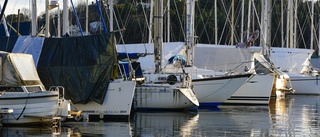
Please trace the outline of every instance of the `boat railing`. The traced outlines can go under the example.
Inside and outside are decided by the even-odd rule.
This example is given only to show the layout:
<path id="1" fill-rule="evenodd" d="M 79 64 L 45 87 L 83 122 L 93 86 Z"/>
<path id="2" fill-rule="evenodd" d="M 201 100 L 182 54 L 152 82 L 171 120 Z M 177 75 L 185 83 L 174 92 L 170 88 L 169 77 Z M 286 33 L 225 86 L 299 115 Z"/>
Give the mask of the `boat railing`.
<path id="1" fill-rule="evenodd" d="M 64 87 L 62 86 L 51 86 L 49 89 L 49 91 L 58 91 L 59 93 L 59 99 L 64 99 L 65 91 L 64 92 Z"/>

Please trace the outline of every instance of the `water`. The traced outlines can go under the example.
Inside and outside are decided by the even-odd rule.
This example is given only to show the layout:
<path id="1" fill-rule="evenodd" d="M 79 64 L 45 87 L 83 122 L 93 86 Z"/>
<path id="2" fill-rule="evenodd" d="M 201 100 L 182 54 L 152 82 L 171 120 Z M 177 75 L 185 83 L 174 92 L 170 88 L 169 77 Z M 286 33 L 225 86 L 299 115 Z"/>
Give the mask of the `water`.
<path id="1" fill-rule="evenodd" d="M 320 96 L 287 96 L 285 100 L 278 100 L 274 99 L 271 101 L 269 106 L 220 106 L 219 108 L 211 109 L 200 109 L 198 113 L 163 112 L 151 113 L 136 112 L 133 116 L 131 122 L 69 122 L 63 123 L 60 133 L 56 134 L 49 128 L 32 128 L 2 127 L 1 129 L 0 136 L 7 136 L 9 137 L 16 136 L 90 136 L 99 137 L 106 136 L 128 137 L 132 136 L 145 137 L 191 136 L 195 137 L 210 136 L 242 137 L 247 136 L 278 136 L 320 136 L 319 107 Z"/>

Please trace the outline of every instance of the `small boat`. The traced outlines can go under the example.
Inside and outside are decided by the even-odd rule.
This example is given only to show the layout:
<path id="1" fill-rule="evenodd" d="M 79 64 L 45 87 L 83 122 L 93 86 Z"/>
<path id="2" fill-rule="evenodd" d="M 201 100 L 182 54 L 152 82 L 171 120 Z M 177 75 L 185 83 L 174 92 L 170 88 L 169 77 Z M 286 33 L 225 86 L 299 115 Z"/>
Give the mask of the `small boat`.
<path id="1" fill-rule="evenodd" d="M 0 90 L 0 105 L 2 118 L 0 122 L 4 125 L 16 125 L 49 124 L 50 126 L 55 122 L 59 125 L 61 118 L 65 118 L 69 116 L 68 107 L 68 101 L 64 99 L 64 88 L 60 86 L 53 86 L 48 90 L 46 90 L 41 81 L 36 70 L 33 59 L 32 55 L 28 54 L 14 53 L 9 53 L 1 51 L 0 54 L 0 62 L 2 67 L 1 71 Z"/>

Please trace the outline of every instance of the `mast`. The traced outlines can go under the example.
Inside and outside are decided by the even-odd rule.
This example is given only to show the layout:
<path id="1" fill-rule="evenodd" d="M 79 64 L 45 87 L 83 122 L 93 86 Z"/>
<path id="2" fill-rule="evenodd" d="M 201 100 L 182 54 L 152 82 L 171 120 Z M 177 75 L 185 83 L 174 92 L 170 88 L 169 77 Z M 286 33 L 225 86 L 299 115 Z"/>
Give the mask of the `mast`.
<path id="1" fill-rule="evenodd" d="M 249 33 L 250 29 L 251 17 L 251 2 L 253 1 L 249 0 L 248 7 L 248 21 L 246 35 L 247 33 L 246 38 L 249 38 L 250 34 Z"/>
<path id="2" fill-rule="evenodd" d="M 46 4 L 45 13 L 46 14 L 45 17 L 45 37 L 49 37 L 49 28 L 50 30 L 49 26 L 50 22 L 49 15 L 50 17 L 49 12 L 49 0 L 46 0 Z"/>
<path id="3" fill-rule="evenodd" d="M 290 36 L 289 40 L 291 40 L 289 42 L 290 48 L 294 48 L 293 41 L 294 40 L 293 37 L 294 33 L 293 26 L 293 20 L 294 22 L 293 17 L 293 8 L 294 4 L 293 6 L 293 0 L 289 0 L 290 2 L 290 8 L 289 15 L 290 13 L 289 18 L 290 16 L 289 22 L 290 20 L 289 26 L 289 31 L 290 29 L 289 38 Z"/>
<path id="4" fill-rule="evenodd" d="M 114 28 L 113 30 L 113 0 L 109 0 L 109 10 L 110 14 L 109 12 L 110 20 L 110 32 L 113 32 Z"/>
<path id="5" fill-rule="evenodd" d="M 32 8 L 32 12 L 30 13 L 32 13 L 31 17 L 32 15 L 31 20 L 32 18 L 31 24 L 32 22 L 31 27 L 31 36 L 36 36 L 37 34 L 37 27 L 36 29 L 37 23 L 36 25 L 37 21 L 37 10 L 36 6 L 37 8 L 36 0 L 32 0 L 32 6 L 31 4 Z"/>
<path id="6" fill-rule="evenodd" d="M 284 22 L 283 19 L 284 21 L 283 16 L 283 1 L 281 0 L 281 47 L 284 48 L 284 39 L 283 35 L 284 37 L 283 24 Z"/>
<path id="7" fill-rule="evenodd" d="M 193 66 L 193 55 L 194 37 L 194 10 L 195 0 L 187 0 L 186 5 L 187 9 L 186 7 L 186 34 L 187 56 L 187 65 L 189 66 Z"/>
<path id="8" fill-rule="evenodd" d="M 287 36 L 286 41 L 286 48 L 289 48 L 289 35 L 288 37 L 289 33 L 289 26 L 290 20 L 289 22 L 290 18 L 289 15 L 290 17 L 290 10 L 291 6 L 290 1 L 292 0 L 288 0 L 287 13 L 287 19 L 286 34 L 286 38 Z"/>
<path id="9" fill-rule="evenodd" d="M 293 4 L 292 0 L 288 0 L 288 5 L 287 20 L 287 30 L 286 28 L 287 34 L 286 32 L 287 36 L 287 48 L 291 48 L 295 47 L 293 45 L 293 10 L 292 8 Z"/>
<path id="10" fill-rule="evenodd" d="M 148 42 L 148 43 L 152 43 L 152 32 L 153 28 L 152 30 L 153 19 L 154 11 L 153 6 L 154 8 L 154 4 L 153 0 L 150 0 L 150 11 L 149 26 L 149 33 L 148 37 L 149 35 Z"/>
<path id="11" fill-rule="evenodd" d="M 311 38 L 310 43 L 311 41 L 310 45 L 310 49 L 313 49 L 313 32 L 314 26 L 313 21 L 314 23 L 313 19 L 314 21 L 314 15 L 313 17 L 314 13 L 314 1 L 312 0 L 311 11 L 312 9 L 311 13 L 310 17 L 311 15 L 310 19 L 311 17 L 311 36 L 310 36 Z"/>
<path id="12" fill-rule="evenodd" d="M 57 15 L 58 19 L 57 23 L 58 21 L 57 28 L 58 26 L 57 32 L 57 34 L 58 32 L 57 37 L 61 37 L 61 25 L 60 12 L 60 4 L 59 2 L 58 9 L 58 17 Z"/>
<path id="13" fill-rule="evenodd" d="M 85 34 L 88 35 L 89 34 L 88 30 L 89 32 L 88 27 L 88 0 L 86 0 L 86 15 L 85 20 L 86 24 L 85 27 L 86 31 L 85 29 Z"/>
<path id="14" fill-rule="evenodd" d="M 293 17 L 294 24 L 294 28 L 293 33 L 294 31 L 293 36 L 294 34 L 293 39 L 294 40 L 293 44 L 296 49 L 297 45 L 297 30 L 298 20 L 297 22 L 298 18 L 297 12 L 298 14 L 297 10 L 298 6 L 298 0 L 295 0 L 294 11 L 294 19 Z"/>
<path id="15" fill-rule="evenodd" d="M 170 0 L 167 0 L 167 42 L 170 42 Z"/>
<path id="16" fill-rule="evenodd" d="M 217 32 L 218 28 L 217 27 L 217 21 L 218 23 L 217 18 L 217 0 L 215 0 L 214 6 L 215 8 L 214 7 L 215 11 L 214 9 L 215 19 L 215 43 L 217 46 L 218 42 L 217 44 L 218 39 Z"/>
<path id="17" fill-rule="evenodd" d="M 244 21 L 244 0 L 242 0 L 242 4 L 241 8 L 242 6 L 241 11 L 241 34 L 240 32 L 241 35 L 240 36 L 241 40 L 239 41 L 243 42 L 243 35 L 244 29 L 243 31 Z"/>
<path id="18" fill-rule="evenodd" d="M 161 72 L 162 52 L 162 47 L 163 41 L 162 37 L 163 31 L 163 0 L 155 0 L 154 17 L 155 22 L 154 27 L 154 47 L 155 69 L 155 73 L 159 73 Z"/>
<path id="19" fill-rule="evenodd" d="M 232 0 L 231 10 L 232 8 L 231 15 L 231 36 L 230 41 L 231 39 L 231 44 L 229 45 L 233 45 L 233 41 L 234 37 L 233 39 L 234 33 L 234 0 Z"/>
<path id="20" fill-rule="evenodd" d="M 68 0 L 63 0 L 63 29 L 62 34 L 64 35 L 69 34 L 69 22 L 68 18 L 69 10 L 69 5 Z"/>

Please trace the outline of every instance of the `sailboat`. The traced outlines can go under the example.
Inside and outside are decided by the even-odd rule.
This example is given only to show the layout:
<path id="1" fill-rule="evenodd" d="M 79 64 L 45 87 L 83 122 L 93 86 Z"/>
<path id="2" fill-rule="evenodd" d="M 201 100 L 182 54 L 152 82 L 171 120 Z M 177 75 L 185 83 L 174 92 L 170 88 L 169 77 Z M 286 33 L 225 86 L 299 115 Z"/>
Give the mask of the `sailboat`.
<path id="1" fill-rule="evenodd" d="M 292 13 L 297 13 L 296 9 L 291 7 L 297 7 L 297 3 L 291 2 L 293 1 L 288 1 L 288 5 L 293 5 L 288 7 L 286 29 L 286 38 L 282 38 L 283 44 L 286 39 L 286 43 L 281 46 L 283 47 L 270 47 L 269 53 L 270 55 L 269 59 L 274 65 L 277 68 L 289 76 L 287 83 L 289 87 L 290 85 L 294 91 L 292 94 L 315 95 L 320 95 L 320 86 L 318 82 L 319 80 L 319 74 L 318 70 L 314 69 L 310 62 L 312 54 L 314 53 L 314 46 L 313 42 L 314 42 L 313 38 L 315 33 L 314 31 L 314 20 L 313 22 L 314 14 L 314 6 L 315 2 L 311 1 L 310 20 L 311 26 L 310 30 L 312 30 L 310 36 L 310 48 L 298 48 L 298 40 L 299 35 L 297 35 L 299 31 L 295 26 L 297 25 L 295 16 L 297 16 Z M 285 14 L 281 14 L 282 16 Z M 280 23 L 283 24 L 283 22 Z"/>
<path id="2" fill-rule="evenodd" d="M 223 103 L 228 104 L 246 105 L 250 104 L 259 105 L 268 105 L 270 100 L 272 96 L 272 91 L 282 90 L 280 81 L 287 80 L 283 78 L 288 78 L 288 76 L 275 68 L 267 61 L 261 53 L 261 47 L 253 46 L 248 47 L 250 48 L 241 48 L 239 49 L 234 46 L 226 45 L 218 45 L 202 44 L 198 44 L 195 48 L 195 65 L 199 68 L 204 68 L 217 71 L 212 73 L 217 76 L 221 75 L 224 76 L 228 71 L 230 75 L 231 74 L 238 74 L 250 72 L 253 73 L 252 78 L 245 82 L 228 100 Z M 257 64 L 258 63 L 254 61 L 257 60 L 264 66 L 267 68 L 261 71 L 256 69 Z M 226 54 L 234 56 L 225 57 Z M 210 52 L 210 56 L 206 55 Z"/>
<path id="3" fill-rule="evenodd" d="M 0 51 L 0 63 L 2 67 L 1 71 L 0 90 L 0 108 L 1 124 L 6 125 L 24 125 L 22 126 L 31 125 L 44 125 L 49 126 L 55 125 L 59 126 L 60 123 L 63 118 L 69 117 L 68 102 L 64 97 L 64 88 L 60 86 L 53 86 L 48 90 L 46 90 L 39 77 L 34 64 L 32 56 L 29 54 L 15 53 L 11 53 Z"/>
<path id="4" fill-rule="evenodd" d="M 182 73 L 164 73 L 162 70 L 162 51 L 163 43 L 162 39 L 163 23 L 162 25 L 163 19 L 162 20 L 163 12 L 163 0 L 156 0 L 155 5 L 155 17 L 154 38 L 154 48 L 155 68 L 154 72 L 150 73 L 144 74 L 145 79 L 145 83 L 136 85 L 134 100 L 135 101 L 134 106 L 135 110 L 152 110 L 150 109 L 159 110 L 174 110 L 172 111 L 181 110 L 196 110 L 199 105 L 199 103 L 194 92 L 191 87 L 191 79 L 189 74 L 184 72 Z M 176 60 L 179 68 L 182 69 L 183 60 Z"/>

